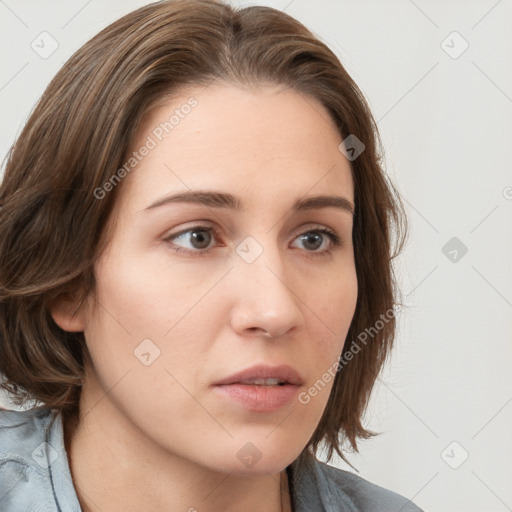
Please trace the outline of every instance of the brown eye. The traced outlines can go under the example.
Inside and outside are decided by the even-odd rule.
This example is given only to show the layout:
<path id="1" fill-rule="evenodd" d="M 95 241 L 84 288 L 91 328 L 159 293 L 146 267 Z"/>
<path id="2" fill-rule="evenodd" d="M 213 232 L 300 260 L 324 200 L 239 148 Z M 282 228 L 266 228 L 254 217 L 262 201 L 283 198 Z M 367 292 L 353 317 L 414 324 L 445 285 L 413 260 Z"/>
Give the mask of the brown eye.
<path id="1" fill-rule="evenodd" d="M 213 248 L 212 243 L 218 237 L 218 233 L 212 226 L 195 226 L 190 228 L 166 237 L 164 240 L 170 244 L 172 249 L 179 253 L 189 253 L 195 255 L 205 255 Z M 319 256 L 329 254 L 334 246 L 341 246 L 341 239 L 335 232 L 327 228 L 307 230 L 296 238 L 301 241 L 306 252 Z M 182 243 L 175 243 L 181 240 Z M 188 247 L 183 245 L 188 243 Z"/>
<path id="2" fill-rule="evenodd" d="M 212 227 L 206 226 L 196 226 L 169 236 L 164 240 L 177 247 L 172 248 L 178 252 L 206 252 L 211 248 L 210 245 L 214 238 L 215 231 Z M 176 241 L 181 241 L 189 246 L 184 248 L 181 244 L 177 244 Z"/>
<path id="3" fill-rule="evenodd" d="M 212 238 L 211 232 L 204 230 L 193 230 L 188 232 L 192 234 L 190 240 L 195 249 L 202 249 L 207 248 Z"/>

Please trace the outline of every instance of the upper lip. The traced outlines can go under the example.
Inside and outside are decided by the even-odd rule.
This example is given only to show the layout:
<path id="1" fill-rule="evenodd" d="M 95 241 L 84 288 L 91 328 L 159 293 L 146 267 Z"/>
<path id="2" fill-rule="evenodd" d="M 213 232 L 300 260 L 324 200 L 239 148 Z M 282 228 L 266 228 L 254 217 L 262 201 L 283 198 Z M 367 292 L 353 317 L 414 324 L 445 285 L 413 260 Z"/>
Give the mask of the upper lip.
<path id="1" fill-rule="evenodd" d="M 214 385 L 227 385 L 237 383 L 244 380 L 260 378 L 265 379 L 277 378 L 286 383 L 299 386 L 303 384 L 303 379 L 299 373 L 293 368 L 287 365 L 272 366 L 260 364 L 252 366 L 223 379 L 215 383 Z"/>

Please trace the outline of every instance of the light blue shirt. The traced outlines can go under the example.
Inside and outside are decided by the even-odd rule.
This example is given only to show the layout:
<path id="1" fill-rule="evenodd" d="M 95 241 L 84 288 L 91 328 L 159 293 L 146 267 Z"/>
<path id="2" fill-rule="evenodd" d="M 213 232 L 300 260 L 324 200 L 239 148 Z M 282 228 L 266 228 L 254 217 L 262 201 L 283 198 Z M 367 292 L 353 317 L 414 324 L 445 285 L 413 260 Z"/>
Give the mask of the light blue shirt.
<path id="1" fill-rule="evenodd" d="M 0 512 L 81 512 L 80 505 L 74 488 L 64 443 L 62 416 L 47 408 L 39 407 L 25 411 L 12 411 L 0 410 Z M 335 468 L 310 456 L 298 459 L 287 468 L 294 508 L 294 512 L 423 512 L 404 497 L 371 483 L 352 473 Z"/>

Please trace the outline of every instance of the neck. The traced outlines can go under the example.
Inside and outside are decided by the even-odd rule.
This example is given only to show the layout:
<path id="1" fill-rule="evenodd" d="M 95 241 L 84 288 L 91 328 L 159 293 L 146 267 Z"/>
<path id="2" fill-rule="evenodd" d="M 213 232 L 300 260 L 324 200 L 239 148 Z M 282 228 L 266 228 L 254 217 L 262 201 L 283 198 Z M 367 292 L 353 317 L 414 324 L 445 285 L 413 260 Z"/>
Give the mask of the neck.
<path id="1" fill-rule="evenodd" d="M 78 421 L 63 417 L 65 445 L 75 489 L 83 512 L 106 510 L 110 512 L 126 512 L 138 510 L 181 510 L 191 512 L 232 512 L 242 510 L 246 512 L 292 512 L 287 474 L 285 470 L 273 475 L 246 476 L 216 471 L 169 452 L 156 444 L 119 412 L 105 395 L 99 402 L 97 397 L 84 387 L 80 401 L 80 415 Z"/>

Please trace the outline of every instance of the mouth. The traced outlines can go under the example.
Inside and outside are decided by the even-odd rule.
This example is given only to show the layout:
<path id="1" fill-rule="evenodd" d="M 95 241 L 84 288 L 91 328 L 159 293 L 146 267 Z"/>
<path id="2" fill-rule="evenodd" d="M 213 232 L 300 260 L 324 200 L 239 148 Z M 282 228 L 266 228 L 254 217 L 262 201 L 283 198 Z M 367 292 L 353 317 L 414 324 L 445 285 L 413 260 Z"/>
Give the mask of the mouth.
<path id="1" fill-rule="evenodd" d="M 224 379 L 214 384 L 214 388 L 223 398 L 236 405 L 252 412 L 275 412 L 285 406 L 293 403 L 304 380 L 296 370 L 286 365 L 274 366 L 256 365 Z"/>
<path id="2" fill-rule="evenodd" d="M 282 386 L 286 385 L 301 386 L 304 381 L 299 372 L 290 366 L 286 365 L 271 366 L 267 365 L 255 365 L 223 379 L 215 383 L 216 386 L 239 384 L 261 386 Z"/>
<path id="3" fill-rule="evenodd" d="M 248 379 L 238 382 L 238 384 L 250 385 L 261 386 L 282 386 L 288 383 L 278 378 L 260 379 L 262 378 L 254 378 L 252 379 Z"/>

